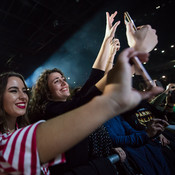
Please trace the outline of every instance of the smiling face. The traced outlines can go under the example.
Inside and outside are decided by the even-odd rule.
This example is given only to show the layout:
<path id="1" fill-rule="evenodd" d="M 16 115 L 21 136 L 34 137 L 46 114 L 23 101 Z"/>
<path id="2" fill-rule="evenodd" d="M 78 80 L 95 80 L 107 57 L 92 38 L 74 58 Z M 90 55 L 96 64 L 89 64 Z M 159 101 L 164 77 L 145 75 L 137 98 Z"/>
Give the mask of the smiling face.
<path id="1" fill-rule="evenodd" d="M 53 100 L 58 101 L 66 101 L 67 99 L 70 95 L 69 86 L 65 79 L 61 74 L 57 72 L 55 72 L 51 73 L 48 77 L 48 86 L 50 90 L 51 94 Z"/>
<path id="2" fill-rule="evenodd" d="M 26 112 L 27 105 L 28 103 L 28 99 L 27 90 L 23 82 L 20 78 L 13 76 L 11 77 L 9 77 L 8 80 L 7 84 L 3 97 L 3 107 L 6 113 L 7 113 L 10 120 L 20 116 L 23 116 Z"/>

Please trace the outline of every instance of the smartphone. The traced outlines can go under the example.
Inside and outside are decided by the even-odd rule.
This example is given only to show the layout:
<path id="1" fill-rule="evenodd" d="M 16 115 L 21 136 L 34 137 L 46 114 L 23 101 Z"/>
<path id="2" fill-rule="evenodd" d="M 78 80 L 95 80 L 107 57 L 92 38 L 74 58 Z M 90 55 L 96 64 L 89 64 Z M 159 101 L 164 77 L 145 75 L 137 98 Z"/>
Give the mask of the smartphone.
<path id="1" fill-rule="evenodd" d="M 132 60 L 133 64 L 135 65 L 137 70 L 143 78 L 145 82 L 146 86 L 145 90 L 149 90 L 150 89 L 154 86 L 154 82 L 153 81 L 142 64 L 138 58 L 139 57 L 133 57 Z M 124 12 L 124 20 L 126 20 L 128 22 L 132 22 L 133 27 L 136 32 L 137 30 L 137 29 L 134 23 L 134 22 L 128 12 Z"/>

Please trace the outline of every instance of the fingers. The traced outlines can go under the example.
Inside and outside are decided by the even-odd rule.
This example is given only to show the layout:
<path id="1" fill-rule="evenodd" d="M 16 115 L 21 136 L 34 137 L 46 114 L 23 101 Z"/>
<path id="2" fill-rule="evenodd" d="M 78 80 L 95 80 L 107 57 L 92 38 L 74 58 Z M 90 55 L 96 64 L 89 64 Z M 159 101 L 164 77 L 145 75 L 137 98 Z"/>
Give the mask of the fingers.
<path id="1" fill-rule="evenodd" d="M 134 34 L 135 32 L 132 22 L 129 22 L 125 21 L 126 29 L 128 33 Z"/>
<path id="2" fill-rule="evenodd" d="M 111 24 L 111 26 L 113 22 L 116 15 L 117 15 L 117 11 L 116 10 L 113 14 L 112 13 L 110 17 L 109 17 Z"/>
<path id="3" fill-rule="evenodd" d="M 117 15 L 117 11 L 116 10 L 113 14 L 112 13 L 110 17 L 109 12 L 106 12 L 106 22 L 110 29 L 112 26 L 112 24 L 116 15 Z"/>
<path id="4" fill-rule="evenodd" d="M 120 158 L 121 162 L 125 162 L 124 161 L 126 158 L 126 154 L 124 150 L 122 148 L 118 147 L 113 149 L 116 151 L 114 152 L 118 153 L 118 154 Z"/>
<path id="5" fill-rule="evenodd" d="M 141 95 L 143 100 L 146 99 L 152 98 L 153 97 L 159 94 L 164 91 L 164 89 L 160 87 L 152 87 L 151 90 L 143 92 L 140 92 Z"/>
<path id="6" fill-rule="evenodd" d="M 158 123 L 159 123 L 165 127 L 169 125 L 169 124 L 166 120 L 155 118 L 151 120 L 153 120 L 153 122 Z"/>
<path id="7" fill-rule="evenodd" d="M 111 16 L 111 18 L 113 18 L 117 15 L 117 11 L 115 11 Z"/>
<path id="8" fill-rule="evenodd" d="M 120 23 L 120 21 L 117 21 L 113 26 L 111 29 L 111 36 L 115 37 L 114 36 L 114 35 L 118 26 Z"/>
<path id="9" fill-rule="evenodd" d="M 136 52 L 132 52 L 132 54 L 130 56 L 131 58 L 137 56 L 142 63 L 145 62 L 147 62 L 149 59 L 149 53 L 138 51 L 134 51 Z"/>
<path id="10" fill-rule="evenodd" d="M 109 14 L 110 13 L 106 12 L 106 17 L 107 25 L 109 22 Z"/>
<path id="11" fill-rule="evenodd" d="M 120 43 L 119 39 L 115 38 L 110 41 L 112 42 L 110 42 L 113 48 L 111 48 L 117 51 L 120 49 Z"/>

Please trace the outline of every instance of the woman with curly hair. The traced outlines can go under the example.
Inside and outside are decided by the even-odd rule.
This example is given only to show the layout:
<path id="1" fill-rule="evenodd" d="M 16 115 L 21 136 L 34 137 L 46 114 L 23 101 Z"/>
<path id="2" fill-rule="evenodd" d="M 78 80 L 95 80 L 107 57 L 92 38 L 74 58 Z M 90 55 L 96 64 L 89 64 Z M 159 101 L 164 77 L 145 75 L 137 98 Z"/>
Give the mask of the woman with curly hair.
<path id="1" fill-rule="evenodd" d="M 89 78 L 85 84 L 78 93 L 76 93 L 74 100 L 69 101 L 70 93 L 69 86 L 63 73 L 59 69 L 55 68 L 50 70 L 46 70 L 41 74 L 32 90 L 32 96 L 30 104 L 31 104 L 30 111 L 30 117 L 32 122 L 38 121 L 38 114 L 42 114 L 41 118 L 48 119 L 47 114 L 48 113 L 50 118 L 53 112 L 53 117 L 58 114 L 60 114 L 75 108 L 89 101 L 93 97 L 91 97 L 86 100 L 84 98 L 89 96 L 87 94 L 90 88 L 96 84 L 104 75 L 104 70 L 108 71 L 112 68 L 114 56 L 116 52 L 120 48 L 120 44 L 118 39 L 113 39 L 116 29 L 120 22 L 116 22 L 112 27 L 112 24 L 117 13 L 118 12 L 114 12 L 110 17 L 108 11 L 106 14 L 106 31 L 104 39 L 101 48 L 92 68 L 92 71 Z M 58 108 L 56 104 L 49 104 L 51 103 L 60 101 L 65 103 L 60 103 Z M 111 55 L 110 52 L 111 47 L 114 47 L 115 49 Z M 50 106 L 54 105 L 56 109 L 50 110 Z M 60 87 L 56 89 L 53 85 L 59 84 Z M 49 110 L 49 112 L 46 111 Z"/>

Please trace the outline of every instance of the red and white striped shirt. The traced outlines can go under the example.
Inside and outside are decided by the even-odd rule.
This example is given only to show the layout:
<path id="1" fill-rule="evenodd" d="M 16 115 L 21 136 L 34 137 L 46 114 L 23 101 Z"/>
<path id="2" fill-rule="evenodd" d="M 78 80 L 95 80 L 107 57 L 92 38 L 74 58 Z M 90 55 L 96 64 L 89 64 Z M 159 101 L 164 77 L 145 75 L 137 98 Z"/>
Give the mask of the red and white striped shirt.
<path id="1" fill-rule="evenodd" d="M 0 174 L 3 173 L 7 173 L 13 175 L 19 175 L 23 174 L 28 175 L 40 175 L 42 170 L 45 175 L 49 175 L 48 166 L 51 164 L 56 164 L 65 162 L 65 159 L 64 154 L 58 156 L 56 162 L 55 160 L 51 162 L 41 166 L 37 150 L 36 143 L 36 129 L 39 123 L 43 122 L 45 121 L 40 121 L 36 123 L 23 128 L 18 129 L 12 133 L 3 133 L 5 134 L 0 133 Z"/>

